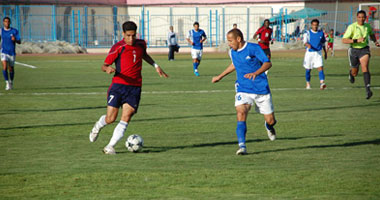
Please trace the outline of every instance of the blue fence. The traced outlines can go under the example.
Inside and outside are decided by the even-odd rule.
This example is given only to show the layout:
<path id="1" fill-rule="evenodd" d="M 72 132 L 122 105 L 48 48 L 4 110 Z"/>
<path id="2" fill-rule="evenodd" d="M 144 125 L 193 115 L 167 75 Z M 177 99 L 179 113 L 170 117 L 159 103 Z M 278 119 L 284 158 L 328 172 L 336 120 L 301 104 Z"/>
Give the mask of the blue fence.
<path id="1" fill-rule="evenodd" d="M 138 37 L 147 41 L 148 47 L 163 47 L 167 46 L 166 40 L 169 25 L 173 25 L 178 36 L 180 46 L 188 46 L 186 39 L 188 31 L 192 28 L 194 21 L 198 21 L 208 36 L 205 46 L 218 46 L 222 43 L 226 42 L 226 33 L 232 28 L 233 24 L 237 24 L 244 34 L 246 38 L 250 39 L 257 29 L 261 26 L 264 19 L 275 18 L 272 22 L 272 27 L 274 31 L 273 36 L 276 40 L 286 42 L 300 38 L 303 30 L 307 29 L 310 23 L 311 18 L 304 18 L 295 20 L 291 18 L 286 9 L 281 9 L 279 13 L 251 13 L 250 8 L 242 9 L 242 14 L 225 14 L 225 8 L 217 9 L 210 9 L 208 14 L 199 14 L 198 8 L 194 8 L 196 13 L 189 15 L 182 15 L 174 14 L 171 7 L 169 13 L 165 15 L 153 13 L 141 6 L 141 13 L 137 15 L 126 15 L 118 13 L 120 8 L 116 7 L 112 7 L 112 14 L 96 14 L 90 7 L 66 8 L 58 8 L 64 11 L 57 14 L 58 7 L 54 6 L 6 5 L 0 6 L 0 17 L 10 16 L 12 22 L 12 26 L 19 30 L 23 41 L 38 41 L 36 42 L 63 40 L 71 43 L 75 43 L 87 48 L 108 47 L 122 39 L 122 23 L 126 21 L 131 20 L 138 24 Z M 352 9 L 348 11 L 338 11 L 337 35 L 341 35 L 349 24 L 355 20 L 355 11 Z M 321 27 L 327 30 L 333 28 L 335 12 L 326 12 L 322 15 L 317 17 L 320 21 Z"/>

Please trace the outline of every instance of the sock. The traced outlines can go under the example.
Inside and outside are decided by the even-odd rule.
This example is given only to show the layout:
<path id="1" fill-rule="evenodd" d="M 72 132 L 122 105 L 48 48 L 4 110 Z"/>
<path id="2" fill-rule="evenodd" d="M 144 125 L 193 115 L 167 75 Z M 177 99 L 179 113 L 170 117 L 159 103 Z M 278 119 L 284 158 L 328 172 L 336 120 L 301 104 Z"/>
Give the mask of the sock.
<path id="1" fill-rule="evenodd" d="M 320 81 L 324 81 L 325 79 L 324 71 L 322 70 L 320 71 L 319 72 L 319 77 Z"/>
<path id="2" fill-rule="evenodd" d="M 197 71 L 199 64 L 200 63 L 195 62 L 194 64 L 193 62 L 193 67 L 194 71 Z"/>
<path id="3" fill-rule="evenodd" d="M 370 88 L 370 81 L 371 77 L 369 72 L 365 72 L 363 73 L 364 83 L 367 90 Z"/>
<path id="4" fill-rule="evenodd" d="M 310 82 L 311 78 L 310 72 L 311 74 L 311 69 L 306 69 L 305 78 L 306 76 L 306 81 L 309 82 Z"/>
<path id="5" fill-rule="evenodd" d="M 274 125 L 278 122 L 276 121 L 275 120 L 274 124 L 270 125 L 266 122 L 265 123 L 266 128 L 269 130 L 273 130 Z"/>
<path id="6" fill-rule="evenodd" d="M 6 80 L 4 81 L 8 81 L 8 71 L 6 70 L 2 70 L 4 79 Z"/>
<path id="7" fill-rule="evenodd" d="M 12 81 L 13 83 L 14 78 L 14 74 L 15 74 L 14 70 L 11 72 L 9 72 L 11 82 Z"/>
<path id="8" fill-rule="evenodd" d="M 237 134 L 238 143 L 240 148 L 246 148 L 245 142 L 246 132 L 247 131 L 246 122 L 244 121 L 238 121 L 237 123 L 236 136 Z"/>
<path id="9" fill-rule="evenodd" d="M 114 130 L 113 135 L 108 145 L 106 146 L 110 146 L 114 147 L 120 139 L 124 136 L 124 132 L 125 132 L 128 125 L 128 123 L 124 121 L 120 121 Z"/>
<path id="10" fill-rule="evenodd" d="M 107 125 L 106 120 L 105 122 L 106 115 L 102 115 L 95 125 L 96 128 L 100 130 L 102 128 Z"/>

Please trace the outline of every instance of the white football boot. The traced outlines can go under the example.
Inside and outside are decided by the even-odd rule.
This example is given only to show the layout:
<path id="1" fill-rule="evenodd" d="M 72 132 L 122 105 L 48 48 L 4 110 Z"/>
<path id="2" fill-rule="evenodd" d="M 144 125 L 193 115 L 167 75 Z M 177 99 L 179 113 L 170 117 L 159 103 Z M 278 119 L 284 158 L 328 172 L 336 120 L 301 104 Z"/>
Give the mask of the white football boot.
<path id="1" fill-rule="evenodd" d="M 6 81 L 5 88 L 5 90 L 11 90 L 11 86 L 9 82 L 10 81 Z"/>
<path id="2" fill-rule="evenodd" d="M 246 148 L 239 148 L 237 152 L 236 151 L 236 155 L 246 155 L 247 153 L 247 152 Z"/>
<path id="3" fill-rule="evenodd" d="M 92 130 L 89 135 L 89 138 L 90 142 L 95 142 L 97 140 L 99 133 L 101 129 L 100 127 L 99 129 L 97 123 L 99 122 L 96 122 Z"/>
<path id="4" fill-rule="evenodd" d="M 104 153 L 110 155 L 115 155 L 116 153 L 115 149 L 111 146 L 105 146 L 103 150 Z"/>
<path id="5" fill-rule="evenodd" d="M 268 136 L 271 141 L 274 141 L 276 138 L 276 133 L 274 128 L 271 129 L 273 130 L 269 130 L 266 125 L 266 121 L 264 125 L 265 127 L 265 128 L 267 131 Z"/>

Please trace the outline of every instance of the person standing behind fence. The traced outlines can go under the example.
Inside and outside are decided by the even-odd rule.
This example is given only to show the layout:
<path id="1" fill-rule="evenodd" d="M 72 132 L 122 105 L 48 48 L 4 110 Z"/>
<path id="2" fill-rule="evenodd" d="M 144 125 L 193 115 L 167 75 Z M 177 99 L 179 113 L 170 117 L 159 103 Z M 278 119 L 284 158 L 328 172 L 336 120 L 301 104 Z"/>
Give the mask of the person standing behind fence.
<path id="1" fill-rule="evenodd" d="M 367 96 L 366 99 L 370 99 L 373 94 L 370 88 L 370 78 L 371 78 L 369 70 L 370 49 L 368 45 L 369 41 L 369 37 L 374 43 L 378 48 L 380 45 L 376 38 L 374 33 L 370 24 L 364 23 L 366 19 L 366 12 L 362 10 L 357 12 L 357 22 L 354 23 L 348 26 L 342 40 L 342 42 L 346 44 L 350 44 L 352 46 L 348 50 L 349 61 L 351 68 L 349 74 L 349 81 L 354 84 L 356 75 L 357 77 L 359 65 L 361 65 Z"/>
<path id="2" fill-rule="evenodd" d="M 193 25 L 194 29 L 190 30 L 188 33 L 187 40 L 192 46 L 191 53 L 193 61 L 193 67 L 194 73 L 196 76 L 200 76 L 198 71 L 198 67 L 200 63 L 202 57 L 203 49 L 203 42 L 208 39 L 205 33 L 202 29 L 199 29 L 199 23 L 197 22 L 196 21 Z"/>
<path id="3" fill-rule="evenodd" d="M 168 57 L 169 61 L 173 61 L 174 59 L 174 53 L 175 51 L 179 52 L 178 51 L 177 36 L 175 32 L 173 30 L 173 26 L 171 26 L 169 27 L 170 31 L 168 33 L 168 38 L 167 40 L 169 48 L 169 52 Z"/>
<path id="4" fill-rule="evenodd" d="M 4 90 L 11 90 L 13 87 L 13 82 L 15 73 L 14 68 L 16 52 L 15 51 L 16 47 L 16 43 L 20 44 L 22 42 L 21 41 L 18 30 L 14 28 L 10 27 L 11 21 L 9 17 L 4 17 L 3 22 L 4 27 L 2 28 L 1 29 L 0 35 L 1 45 L 1 59 L 3 67 L 3 70 L 2 70 L 6 85 Z M 8 75 L 8 69 L 9 71 L 9 78 Z"/>

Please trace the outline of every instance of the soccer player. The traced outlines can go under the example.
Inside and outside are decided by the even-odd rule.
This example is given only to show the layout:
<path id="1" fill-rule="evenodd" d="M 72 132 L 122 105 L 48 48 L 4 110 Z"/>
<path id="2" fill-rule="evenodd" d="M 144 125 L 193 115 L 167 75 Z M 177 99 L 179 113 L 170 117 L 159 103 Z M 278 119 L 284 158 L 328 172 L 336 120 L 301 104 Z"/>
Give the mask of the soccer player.
<path id="1" fill-rule="evenodd" d="M 306 70 L 305 76 L 306 78 L 306 90 L 311 88 L 310 82 L 311 76 L 311 71 L 313 68 L 317 68 L 319 72 L 320 85 L 320 89 L 323 90 L 326 88 L 324 71 L 323 70 L 323 61 L 321 49 L 325 50 L 324 51 L 325 59 L 327 59 L 327 54 L 325 46 L 326 39 L 322 30 L 318 30 L 319 22 L 318 18 L 311 21 L 311 29 L 307 31 L 304 35 L 303 41 L 306 48 L 307 46 L 303 65 Z"/>
<path id="2" fill-rule="evenodd" d="M 22 42 L 21 41 L 18 30 L 14 28 L 10 27 L 11 21 L 9 17 L 4 17 L 3 20 L 3 28 L 1 28 L 0 36 L 1 44 L 1 60 L 3 68 L 2 70 L 4 79 L 5 79 L 5 90 L 11 90 L 13 87 L 13 82 L 15 74 L 14 66 L 15 62 L 16 53 L 15 51 L 16 47 L 16 43 L 20 44 Z M 9 71 L 9 78 L 8 75 L 8 69 Z"/>
<path id="3" fill-rule="evenodd" d="M 105 126 L 112 123 L 116 120 L 120 106 L 122 109 L 121 119 L 120 121 L 114 130 L 113 135 L 108 145 L 104 147 L 103 152 L 106 154 L 116 154 L 114 147 L 123 136 L 132 117 L 137 111 L 139 104 L 141 94 L 142 78 L 141 74 L 142 68 L 142 60 L 144 60 L 155 67 L 156 72 L 162 77 L 168 78 L 168 75 L 154 61 L 146 51 L 146 44 L 144 40 L 136 39 L 136 33 L 137 27 L 135 23 L 131 21 L 128 21 L 123 24 L 123 39 L 114 45 L 111 48 L 101 68 L 103 72 L 110 74 L 115 73 L 108 91 L 107 108 L 107 114 L 100 117 L 100 118 L 95 124 L 89 136 L 90 142 L 95 142 L 101 129 Z M 115 63 L 116 68 L 111 67 L 112 63 Z"/>
<path id="4" fill-rule="evenodd" d="M 238 151 L 235 153 L 238 155 L 243 155 L 247 154 L 245 141 L 247 129 L 246 120 L 250 109 L 255 103 L 255 111 L 264 115 L 265 125 L 269 139 L 272 141 L 276 139 L 276 133 L 274 127 L 276 123 L 272 101 L 272 98 L 266 74 L 264 72 L 270 68 L 272 64 L 259 45 L 244 41 L 242 32 L 238 29 L 233 29 L 228 32 L 227 37 L 229 47 L 231 48 L 229 54 L 231 58 L 232 62 L 221 74 L 212 78 L 212 82 L 215 83 L 219 81 L 227 75 L 236 70 L 237 78 L 235 85 L 236 89 L 235 102 L 235 106 L 237 114 L 237 126 L 236 131 L 239 147 Z"/>
<path id="5" fill-rule="evenodd" d="M 368 45 L 369 41 L 369 37 L 374 43 L 378 48 L 380 45 L 375 36 L 370 24 L 365 23 L 366 17 L 366 12 L 362 10 L 357 12 L 357 22 L 354 23 L 348 26 L 346 31 L 343 37 L 342 42 L 346 44 L 350 44 L 352 46 L 348 50 L 349 61 L 351 68 L 349 74 L 349 81 L 354 84 L 356 75 L 357 77 L 359 65 L 361 65 L 361 69 L 363 74 L 365 88 L 367 94 L 366 99 L 370 99 L 373 94 L 370 88 L 370 78 L 371 78 L 369 70 L 370 49 Z"/>
<path id="6" fill-rule="evenodd" d="M 205 33 L 202 29 L 199 29 L 199 23 L 197 22 L 196 21 L 193 25 L 194 29 L 193 29 L 189 31 L 186 40 L 187 38 L 188 43 L 192 45 L 191 53 L 193 61 L 193 66 L 194 74 L 197 76 L 199 76 L 198 67 L 200 63 L 202 57 L 203 49 L 203 43 L 207 38 L 206 34 Z"/>
<path id="7" fill-rule="evenodd" d="M 272 35 L 273 30 L 269 27 L 270 23 L 268 19 L 265 19 L 264 22 L 263 26 L 258 29 L 252 38 L 258 40 L 258 43 L 265 53 L 269 59 L 271 59 L 271 55 L 270 46 L 269 48 L 270 43 L 273 44 Z M 258 36 L 260 37 L 257 37 Z"/>
<path id="8" fill-rule="evenodd" d="M 327 39 L 326 37 L 328 45 L 327 46 L 327 53 L 331 48 L 331 56 L 335 55 L 334 54 L 333 50 L 334 36 L 334 29 L 331 29 L 328 35 L 327 34 Z"/>

